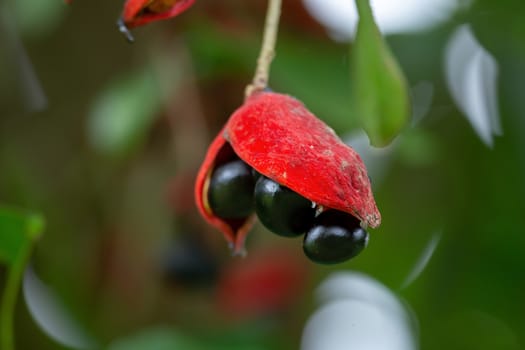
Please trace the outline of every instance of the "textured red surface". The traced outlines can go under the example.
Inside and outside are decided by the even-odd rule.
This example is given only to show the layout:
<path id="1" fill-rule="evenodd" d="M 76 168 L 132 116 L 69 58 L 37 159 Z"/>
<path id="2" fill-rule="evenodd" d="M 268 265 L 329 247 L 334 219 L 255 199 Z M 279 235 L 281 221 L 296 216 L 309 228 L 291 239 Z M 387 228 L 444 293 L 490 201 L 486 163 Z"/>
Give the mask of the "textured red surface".
<path id="1" fill-rule="evenodd" d="M 162 20 L 176 16 L 189 8 L 196 0 L 172 0 L 173 5 L 168 10 L 160 12 L 150 11 L 143 11 L 157 1 L 166 3 L 170 1 L 164 0 L 127 0 L 124 6 L 122 17 L 125 24 L 128 28 L 132 28 L 143 25 L 153 21 Z"/>
<path id="2" fill-rule="evenodd" d="M 271 92 L 261 92 L 252 96 L 231 116 L 226 125 L 210 146 L 197 178 L 195 190 L 196 202 L 201 213 L 208 222 L 222 231 L 236 253 L 242 252 L 246 235 L 253 221 L 253 215 L 245 220 L 235 222 L 224 220 L 213 215 L 207 203 L 207 188 L 211 171 L 219 164 L 236 156 L 240 158 L 260 173 L 289 188 L 320 206 L 350 213 L 362 221 L 363 226 L 378 227 L 381 220 L 380 214 L 376 206 L 365 167 L 360 157 L 353 149 L 342 142 L 332 129 L 309 112 L 302 103 L 290 96 Z"/>
<path id="3" fill-rule="evenodd" d="M 260 173 L 289 188 L 319 205 L 349 213 L 360 219 L 365 224 L 374 228 L 380 224 L 380 214 L 375 203 L 366 169 L 359 155 L 350 147 L 342 142 L 332 129 L 309 112 L 302 103 L 290 96 L 271 92 L 262 92 L 253 96 L 231 116 L 226 126 L 225 135 L 237 155 Z"/>

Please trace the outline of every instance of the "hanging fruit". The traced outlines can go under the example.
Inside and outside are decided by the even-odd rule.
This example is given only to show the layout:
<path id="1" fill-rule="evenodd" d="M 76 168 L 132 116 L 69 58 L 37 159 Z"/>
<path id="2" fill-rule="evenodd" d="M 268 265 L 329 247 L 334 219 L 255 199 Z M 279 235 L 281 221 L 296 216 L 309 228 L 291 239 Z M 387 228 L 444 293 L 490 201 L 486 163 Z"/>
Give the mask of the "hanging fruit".
<path id="1" fill-rule="evenodd" d="M 235 254 L 242 254 L 244 250 L 244 241 L 256 215 L 269 230 L 284 236 L 294 236 L 306 233 L 304 248 L 306 255 L 316 262 L 325 263 L 339 262 L 355 256 L 367 243 L 367 226 L 374 228 L 380 224 L 380 214 L 376 206 L 365 167 L 359 155 L 339 139 L 332 129 L 312 114 L 301 102 L 290 96 L 272 92 L 263 91 L 252 94 L 240 108 L 234 112 L 210 146 L 196 180 L 195 195 L 199 211 L 208 222 L 222 231 Z M 234 174 L 224 184 L 216 179 L 224 167 L 230 168 L 231 164 L 244 164 L 254 170 L 238 166 L 232 167 Z M 330 256 L 332 242 L 346 241 L 349 247 Z M 254 197 L 250 205 L 246 199 L 249 192 Z M 321 250 L 313 249 L 316 243 Z M 230 210 L 243 214 L 234 215 Z M 226 213 L 219 208 L 227 207 Z M 334 216 L 328 212 L 341 213 Z M 344 230 L 333 229 L 334 225 Z M 323 219 L 329 214 L 330 220 Z M 341 221 L 333 223 L 334 218 Z"/>

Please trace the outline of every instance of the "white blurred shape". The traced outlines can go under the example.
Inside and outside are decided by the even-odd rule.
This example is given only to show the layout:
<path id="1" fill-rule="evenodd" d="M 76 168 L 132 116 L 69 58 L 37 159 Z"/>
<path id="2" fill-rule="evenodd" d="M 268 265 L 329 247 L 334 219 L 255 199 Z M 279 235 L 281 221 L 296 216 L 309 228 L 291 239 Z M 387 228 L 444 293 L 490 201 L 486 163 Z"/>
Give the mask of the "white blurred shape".
<path id="1" fill-rule="evenodd" d="M 18 35 L 16 27 L 11 13 L 6 5 L 0 4 L 0 31 L 4 32 L 5 39 L 3 44 L 7 51 L 7 57 L 9 61 L 9 65 L 13 65 L 13 69 L 9 73 L 15 75 L 16 79 L 20 81 L 21 91 L 24 98 L 24 107 L 30 112 L 34 112 L 42 110 L 47 107 L 47 99 L 38 78 L 35 73 L 32 64 Z"/>
<path id="2" fill-rule="evenodd" d="M 402 325 L 398 324 L 396 319 L 385 313 L 382 309 L 367 303 L 351 300 L 344 300 L 330 303 L 318 310 L 309 320 L 304 331 L 301 343 L 301 350 L 347 350 L 351 349 L 368 350 L 405 350 L 416 349 L 411 345 L 412 340 L 402 329 Z"/>
<path id="3" fill-rule="evenodd" d="M 403 0 L 399 1 L 383 0 L 371 0 L 371 4 L 376 22 L 382 32 L 386 34 L 399 33 L 421 30 L 431 27 L 447 19 L 458 6 L 458 0 Z M 345 41 L 353 39 L 358 18 L 354 0 L 304 0 L 304 3 L 310 14 L 331 31 L 334 38 Z"/>
<path id="4" fill-rule="evenodd" d="M 322 350 L 326 349 L 335 350 L 351 349 L 368 350 L 412 350 L 417 349 L 413 320 L 407 309 L 389 289 L 377 281 L 366 275 L 355 272 L 339 272 L 331 275 L 319 288 L 317 292 L 319 298 L 324 305 L 314 313 L 308 321 L 303 332 L 301 343 L 301 350 Z"/>
<path id="5" fill-rule="evenodd" d="M 475 38 L 469 25 L 462 25 L 451 35 L 445 51 L 445 71 L 448 87 L 454 100 L 471 124 L 477 134 L 487 146 L 492 147 L 494 135 L 501 135 L 502 132 L 498 110 L 497 89 L 498 66 L 495 60 L 479 43 Z"/>
<path id="6" fill-rule="evenodd" d="M 51 338 L 62 345 L 76 349 L 91 349 L 96 348 L 94 341 L 87 336 L 87 335 L 69 313 L 52 290 L 51 290 L 37 277 L 32 268 L 28 267 L 25 272 L 23 282 L 23 295 L 30 314 L 35 322 L 41 329 L 45 333 Z"/>
<path id="7" fill-rule="evenodd" d="M 432 235 L 430 240 L 425 248 L 421 254 L 420 258 L 418 260 L 411 271 L 408 275 L 403 283 L 401 288 L 405 288 L 415 281 L 421 274 L 427 266 L 435 251 L 441 239 L 442 234 L 441 232 L 437 232 Z"/>
<path id="8" fill-rule="evenodd" d="M 365 274 L 357 272 L 342 271 L 331 274 L 317 289 L 317 297 L 321 303 L 325 303 L 336 300 L 348 299 L 357 300 L 375 305 L 386 310 L 390 310 L 394 313 L 401 314 L 404 308 L 395 295 L 385 286 L 376 280 Z"/>

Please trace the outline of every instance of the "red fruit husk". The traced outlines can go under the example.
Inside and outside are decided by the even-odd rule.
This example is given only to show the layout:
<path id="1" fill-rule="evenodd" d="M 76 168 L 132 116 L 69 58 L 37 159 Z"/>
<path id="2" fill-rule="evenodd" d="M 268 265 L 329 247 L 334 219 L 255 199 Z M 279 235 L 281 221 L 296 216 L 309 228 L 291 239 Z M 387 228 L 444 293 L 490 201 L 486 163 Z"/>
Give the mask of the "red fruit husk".
<path id="1" fill-rule="evenodd" d="M 128 29 L 147 24 L 148 23 L 154 21 L 167 19 L 178 15 L 188 9 L 196 0 L 127 0 L 124 6 L 122 16 L 122 20 Z"/>
<path id="2" fill-rule="evenodd" d="M 250 98 L 248 102 L 233 114 L 226 125 L 225 136 L 238 156 L 260 173 L 285 186 L 321 206 L 349 213 L 361 220 L 366 226 L 377 227 L 380 223 L 380 214 L 375 203 L 366 169 L 359 155 L 349 146 L 343 143 L 333 130 L 307 110 L 303 104 L 294 98 L 286 95 L 268 92 L 262 92 Z"/>
<path id="3" fill-rule="evenodd" d="M 212 170 L 221 160 L 228 149 L 244 161 L 260 173 L 285 186 L 313 202 L 322 209 L 334 209 L 349 213 L 359 219 L 364 227 L 369 226 L 373 228 L 379 226 L 381 218 L 372 194 L 370 183 L 365 167 L 359 155 L 350 147 L 342 142 L 332 129 L 309 112 L 303 104 L 291 96 L 270 92 L 260 92 L 251 96 L 230 118 L 210 147 L 197 179 L 196 190 L 197 203 L 200 211 L 209 222 L 221 230 L 234 248 L 235 252 L 242 251 L 246 235 L 252 221 L 252 216 L 243 222 L 234 224 L 214 216 L 206 202 L 207 194 L 207 184 Z"/>
<path id="4" fill-rule="evenodd" d="M 236 157 L 234 151 L 224 138 L 224 129 L 222 129 L 209 147 L 207 153 L 196 178 L 195 191 L 195 200 L 200 213 L 205 218 L 207 222 L 221 231 L 224 235 L 235 255 L 245 255 L 244 244 L 245 238 L 255 219 L 255 215 L 251 215 L 243 220 L 231 220 L 223 219 L 214 215 L 209 205 L 207 195 L 211 174 L 214 168 Z"/>

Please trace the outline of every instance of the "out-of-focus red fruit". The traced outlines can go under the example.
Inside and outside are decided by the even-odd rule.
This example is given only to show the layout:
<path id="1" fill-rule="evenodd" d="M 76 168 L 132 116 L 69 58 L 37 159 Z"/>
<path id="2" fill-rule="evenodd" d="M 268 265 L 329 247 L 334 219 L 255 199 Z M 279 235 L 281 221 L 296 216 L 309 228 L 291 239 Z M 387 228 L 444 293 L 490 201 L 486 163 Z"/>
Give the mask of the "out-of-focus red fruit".
<path id="1" fill-rule="evenodd" d="M 254 317 L 268 314 L 285 309 L 294 304 L 307 288 L 308 270 L 304 260 L 295 256 L 285 249 L 256 252 L 245 260 L 231 260 L 230 264 L 224 267 L 217 286 L 217 300 L 218 306 L 224 314 L 238 318 Z"/>

